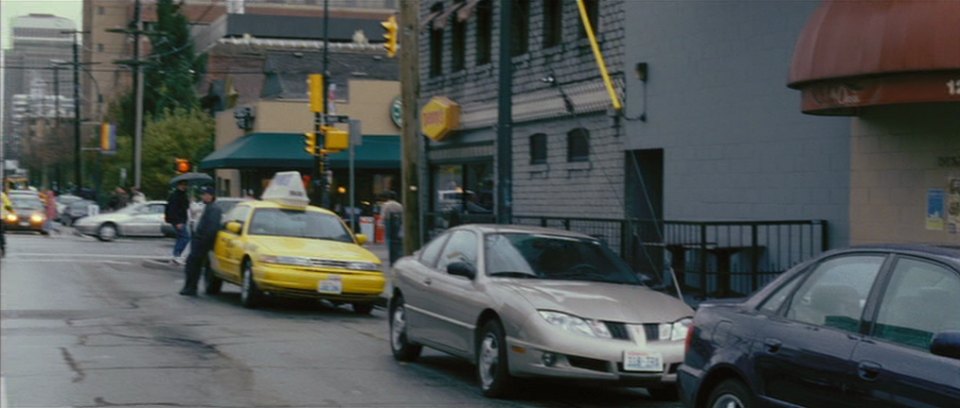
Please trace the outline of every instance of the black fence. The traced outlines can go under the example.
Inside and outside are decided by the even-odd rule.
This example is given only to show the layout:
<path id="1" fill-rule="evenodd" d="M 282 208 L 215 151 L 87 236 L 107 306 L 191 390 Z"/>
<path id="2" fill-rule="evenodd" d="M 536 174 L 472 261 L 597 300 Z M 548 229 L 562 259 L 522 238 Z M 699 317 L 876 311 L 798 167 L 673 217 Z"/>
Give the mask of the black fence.
<path id="1" fill-rule="evenodd" d="M 821 220 L 735 221 L 720 222 L 698 221 L 656 221 L 534 216 L 513 216 L 512 224 L 554 228 L 582 233 L 602 240 L 637 271 L 662 277 L 671 266 L 684 293 L 703 299 L 744 296 L 758 289 L 791 267 L 826 251 L 829 246 L 827 221 Z M 455 225 L 475 223 L 496 223 L 493 214 L 450 214 L 428 213 L 423 224 L 429 240 Z"/>

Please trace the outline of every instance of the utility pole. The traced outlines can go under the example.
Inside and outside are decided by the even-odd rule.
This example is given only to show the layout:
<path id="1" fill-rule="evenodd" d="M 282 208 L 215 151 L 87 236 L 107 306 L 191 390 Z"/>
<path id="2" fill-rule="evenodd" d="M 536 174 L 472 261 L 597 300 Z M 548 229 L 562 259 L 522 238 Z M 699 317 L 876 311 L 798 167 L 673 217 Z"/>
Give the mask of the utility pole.
<path id="1" fill-rule="evenodd" d="M 400 72 L 403 114 L 402 125 L 402 171 L 403 223 L 403 253 L 408 255 L 419 249 L 421 241 L 420 188 L 419 176 L 420 142 L 418 120 L 418 103 L 420 90 L 419 73 L 419 0 L 405 0 L 400 3 Z"/>
<path id="2" fill-rule="evenodd" d="M 118 60 L 113 62 L 120 65 L 126 65 L 133 69 L 133 88 L 135 92 L 135 122 L 133 146 L 133 155 L 132 172 L 134 175 L 134 180 L 133 187 L 140 189 L 141 185 L 143 113 L 144 82 L 142 68 L 143 63 L 140 59 L 140 36 L 144 33 L 142 25 L 141 12 L 141 0 L 135 0 L 134 17 L 133 28 L 121 29 L 107 29 L 106 32 L 127 34 L 133 36 L 133 60 Z"/>
<path id="3" fill-rule="evenodd" d="M 60 117 L 60 106 L 59 75 L 59 65 L 56 61 L 53 66 L 54 80 L 55 111 L 54 134 L 58 142 L 61 138 Z M 58 190 L 63 191 L 62 168 L 62 160 L 57 162 L 56 173 L 56 177 Z"/>
<path id="4" fill-rule="evenodd" d="M 510 28 L 512 24 L 513 0 L 501 0 L 500 5 L 499 44 L 499 75 L 498 120 L 496 145 L 497 203 L 496 208 L 497 222 L 501 224 L 508 224 L 512 222 L 512 154 L 511 150 L 512 136 L 512 46 Z"/>
<path id="5" fill-rule="evenodd" d="M 324 43 L 322 60 L 323 66 L 323 83 L 322 88 L 323 112 L 321 115 L 321 124 L 314 124 L 317 129 L 317 138 L 321 136 L 320 129 L 327 124 L 327 115 L 330 115 L 329 108 L 329 84 L 331 80 L 328 69 L 328 59 L 329 39 L 328 35 L 329 21 L 329 0 L 324 0 L 324 14 L 323 21 Z M 320 201 L 323 208 L 331 208 L 330 202 L 329 187 L 327 180 L 327 157 L 326 152 L 327 142 L 326 134 L 324 134 L 322 144 L 319 155 L 315 156 L 319 170 L 319 176 Z"/>
<path id="6" fill-rule="evenodd" d="M 79 76 L 79 72 L 82 64 L 79 60 L 79 40 L 78 35 L 83 34 L 88 32 L 75 30 L 73 31 L 61 31 L 62 34 L 73 34 L 73 62 L 69 64 L 73 66 L 73 81 L 74 85 L 73 90 L 74 114 L 74 154 L 75 188 L 79 191 L 82 187 L 82 148 L 80 127 L 81 123 L 79 89 L 80 89 Z"/>

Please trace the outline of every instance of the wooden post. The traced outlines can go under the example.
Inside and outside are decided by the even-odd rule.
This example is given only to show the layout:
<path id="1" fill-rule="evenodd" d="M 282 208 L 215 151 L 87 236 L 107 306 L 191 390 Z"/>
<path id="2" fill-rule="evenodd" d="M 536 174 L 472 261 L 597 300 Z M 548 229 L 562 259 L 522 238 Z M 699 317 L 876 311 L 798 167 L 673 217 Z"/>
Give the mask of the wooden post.
<path id="1" fill-rule="evenodd" d="M 419 0 L 405 0 L 400 2 L 399 31 L 400 76 L 402 93 L 402 107 L 403 111 L 402 128 L 402 190 L 400 194 L 403 204 L 403 248 L 404 254 L 408 255 L 419 249 L 421 242 L 420 190 L 422 187 L 419 179 L 420 137 L 418 115 L 418 103 L 420 90 L 419 69 Z"/>

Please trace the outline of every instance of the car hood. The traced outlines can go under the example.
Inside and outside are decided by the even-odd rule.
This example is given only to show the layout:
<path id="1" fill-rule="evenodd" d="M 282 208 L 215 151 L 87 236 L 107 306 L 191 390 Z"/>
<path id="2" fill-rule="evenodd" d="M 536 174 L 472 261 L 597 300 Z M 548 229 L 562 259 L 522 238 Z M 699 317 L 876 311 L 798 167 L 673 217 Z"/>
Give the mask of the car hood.
<path id="1" fill-rule="evenodd" d="M 685 317 L 692 317 L 694 312 L 690 307 L 678 299 L 642 286 L 596 282 L 505 279 L 500 284 L 521 296 L 539 310 L 550 310 L 562 312 L 585 318 L 626 323 L 651 323 L 672 322 Z"/>
<path id="2" fill-rule="evenodd" d="M 349 243 L 327 240 L 286 237 L 252 236 L 250 242 L 259 248 L 258 253 L 280 256 L 296 256 L 327 259 L 342 261 L 352 261 L 381 263 L 378 257 L 369 251 L 353 243 Z"/>

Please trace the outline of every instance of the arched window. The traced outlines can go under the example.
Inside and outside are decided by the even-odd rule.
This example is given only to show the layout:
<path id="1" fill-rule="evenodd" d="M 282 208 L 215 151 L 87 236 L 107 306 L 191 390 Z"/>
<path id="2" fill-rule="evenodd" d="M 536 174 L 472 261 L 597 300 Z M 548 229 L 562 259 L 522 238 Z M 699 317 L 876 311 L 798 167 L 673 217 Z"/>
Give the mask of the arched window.
<path id="1" fill-rule="evenodd" d="M 589 161 L 589 132 L 585 129 L 581 128 L 577 128 L 567 132 L 567 161 L 570 162 Z"/>

